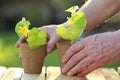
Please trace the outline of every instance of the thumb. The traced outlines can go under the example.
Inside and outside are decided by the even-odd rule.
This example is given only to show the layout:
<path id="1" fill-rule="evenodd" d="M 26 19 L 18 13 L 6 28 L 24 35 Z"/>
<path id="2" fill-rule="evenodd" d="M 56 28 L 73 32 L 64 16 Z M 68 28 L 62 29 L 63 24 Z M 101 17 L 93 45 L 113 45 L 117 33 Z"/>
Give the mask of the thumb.
<path id="1" fill-rule="evenodd" d="M 16 46 L 18 48 L 21 46 L 19 44 L 24 41 L 25 41 L 26 38 L 23 36 L 17 41 Z"/>

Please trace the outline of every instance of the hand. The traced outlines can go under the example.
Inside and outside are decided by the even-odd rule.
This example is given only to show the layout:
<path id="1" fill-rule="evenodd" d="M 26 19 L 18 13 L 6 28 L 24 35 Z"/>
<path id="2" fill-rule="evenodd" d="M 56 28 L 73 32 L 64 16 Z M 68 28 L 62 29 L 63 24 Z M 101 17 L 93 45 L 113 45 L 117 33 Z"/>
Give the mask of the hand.
<path id="1" fill-rule="evenodd" d="M 56 41 L 57 43 L 60 39 L 59 35 L 58 37 L 55 31 L 58 25 L 47 25 L 49 26 L 44 26 L 40 28 L 39 29 L 39 30 L 44 29 L 46 30 L 47 34 L 48 43 L 47 44 L 47 53 L 53 52 L 51 51 L 54 50 L 56 46 Z M 19 47 L 19 43 L 25 40 L 25 39 L 24 35 L 22 38 L 20 38 L 16 44 L 16 47 L 20 48 Z"/>
<path id="2" fill-rule="evenodd" d="M 91 36 L 87 37 L 83 39 L 77 43 L 76 43 L 68 49 L 68 50 L 65 54 L 62 59 L 62 62 L 65 64 L 62 69 L 62 72 L 70 76 L 75 75 L 80 76 L 84 76 L 94 70 L 101 67 L 111 63 L 119 59 L 120 59 L 120 31 L 115 31 L 117 32 L 110 32 L 98 34 Z"/>

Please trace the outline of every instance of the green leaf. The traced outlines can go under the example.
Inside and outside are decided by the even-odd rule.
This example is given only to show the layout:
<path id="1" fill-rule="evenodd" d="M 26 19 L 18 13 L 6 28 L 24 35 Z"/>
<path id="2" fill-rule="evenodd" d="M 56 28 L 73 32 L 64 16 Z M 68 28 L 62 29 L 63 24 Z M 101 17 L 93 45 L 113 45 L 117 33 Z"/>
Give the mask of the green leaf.
<path id="1" fill-rule="evenodd" d="M 80 8 L 77 6 L 73 6 L 64 11 L 72 13 L 77 12 L 77 10 Z"/>
<path id="2" fill-rule="evenodd" d="M 44 30 L 39 31 L 38 28 L 34 28 L 31 30 L 30 31 L 28 35 L 27 41 L 30 49 L 34 49 L 39 47 L 45 44 L 46 44 L 47 40 L 46 41 L 47 34 L 46 36 L 46 31 Z"/>
<path id="3" fill-rule="evenodd" d="M 56 33 L 60 35 L 58 36 L 61 36 L 65 34 L 67 29 L 65 27 L 61 26 L 60 26 L 56 29 Z"/>
<path id="4" fill-rule="evenodd" d="M 15 31 L 20 38 L 23 34 L 19 32 L 20 30 L 20 28 L 25 27 L 29 29 L 30 22 L 27 20 L 26 21 L 24 17 L 23 16 L 22 20 L 17 23 L 15 27 Z"/>
<path id="5" fill-rule="evenodd" d="M 74 9 L 73 5 L 72 7 L 71 7 L 64 11 L 69 12 L 73 13 Z"/>
<path id="6" fill-rule="evenodd" d="M 65 27 L 61 26 L 56 29 L 56 33 L 64 39 L 70 40 L 74 40 L 78 38 L 80 36 L 81 36 L 82 33 L 84 28 L 86 25 L 86 17 L 84 13 L 82 12 L 76 12 L 72 13 L 71 17 L 69 19 L 73 20 L 72 25 L 71 25 L 66 29 Z"/>

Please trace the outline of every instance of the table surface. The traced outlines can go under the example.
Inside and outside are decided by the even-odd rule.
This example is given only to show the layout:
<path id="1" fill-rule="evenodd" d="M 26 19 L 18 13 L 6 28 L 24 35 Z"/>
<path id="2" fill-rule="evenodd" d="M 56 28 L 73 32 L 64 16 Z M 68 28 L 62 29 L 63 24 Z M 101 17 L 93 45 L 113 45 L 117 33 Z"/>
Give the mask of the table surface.
<path id="1" fill-rule="evenodd" d="M 74 77 L 76 76 L 72 77 L 66 76 L 61 74 L 60 69 L 60 67 L 48 66 L 50 67 L 43 67 L 42 69 L 42 73 L 40 74 L 28 74 L 24 73 L 23 68 L 12 67 L 8 68 L 4 67 L 5 66 L 0 66 L 0 80 L 120 80 L 120 74 L 119 76 L 120 72 L 120 68 L 119 66 L 117 72 L 115 69 L 111 68 L 100 68 L 90 73 L 84 77 Z"/>

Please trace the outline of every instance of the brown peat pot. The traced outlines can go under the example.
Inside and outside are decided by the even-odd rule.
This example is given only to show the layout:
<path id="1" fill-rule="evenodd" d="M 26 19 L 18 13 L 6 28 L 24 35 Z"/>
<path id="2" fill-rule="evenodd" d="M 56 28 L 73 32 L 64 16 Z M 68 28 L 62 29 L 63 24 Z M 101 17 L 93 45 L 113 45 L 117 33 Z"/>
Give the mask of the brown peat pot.
<path id="1" fill-rule="evenodd" d="M 22 61 L 23 68 L 25 73 L 32 74 L 40 74 L 42 69 L 44 60 L 46 56 L 46 45 L 42 46 L 41 46 L 38 48 L 32 50 L 29 48 L 27 43 L 20 43 L 20 49 L 21 53 Z"/>

